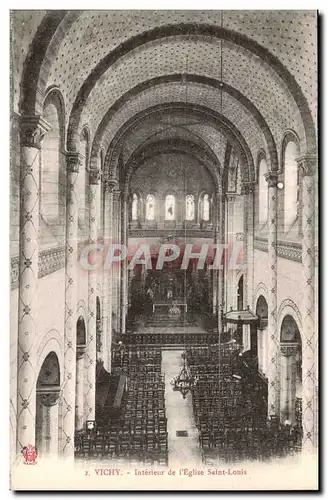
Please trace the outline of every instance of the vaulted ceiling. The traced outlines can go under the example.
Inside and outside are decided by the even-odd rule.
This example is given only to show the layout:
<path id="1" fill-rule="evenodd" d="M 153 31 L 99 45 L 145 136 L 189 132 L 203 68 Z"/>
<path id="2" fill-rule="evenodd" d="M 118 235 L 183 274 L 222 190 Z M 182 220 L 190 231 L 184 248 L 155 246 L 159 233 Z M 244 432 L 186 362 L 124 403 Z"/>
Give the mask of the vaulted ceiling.
<path id="1" fill-rule="evenodd" d="M 91 160 L 96 161 L 102 149 L 108 157 L 115 146 L 125 162 L 142 146 L 170 137 L 209 147 L 218 160 L 218 169 L 224 167 L 226 144 L 230 143 L 249 170 L 249 180 L 254 179 L 258 152 L 265 150 L 270 168 L 280 168 L 278 163 L 284 132 L 292 129 L 299 137 L 302 152 L 315 147 L 316 129 L 316 11 L 52 11 L 12 11 L 12 99 L 14 112 L 42 112 L 42 103 L 48 89 L 56 86 L 64 96 L 67 149 L 76 149 L 82 128 L 86 125 L 90 133 Z"/>

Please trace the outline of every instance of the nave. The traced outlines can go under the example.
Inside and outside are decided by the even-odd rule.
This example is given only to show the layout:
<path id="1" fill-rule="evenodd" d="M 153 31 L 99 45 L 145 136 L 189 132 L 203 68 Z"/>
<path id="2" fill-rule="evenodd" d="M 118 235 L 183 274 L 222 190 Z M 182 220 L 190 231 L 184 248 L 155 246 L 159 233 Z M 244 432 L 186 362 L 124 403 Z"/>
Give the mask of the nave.
<path id="1" fill-rule="evenodd" d="M 288 422 L 283 425 L 273 419 L 267 426 L 267 382 L 244 358 L 236 343 L 228 345 L 217 345 L 189 348 L 185 350 L 146 347 L 120 346 L 114 351 L 113 366 L 113 375 L 110 382 L 102 379 L 102 371 L 98 375 L 97 396 L 98 403 L 94 430 L 80 432 L 75 437 L 75 456 L 78 461 L 104 461 L 113 467 L 122 465 L 127 467 L 150 466 L 178 468 L 181 463 L 195 468 L 203 465 L 218 466 L 224 464 L 244 463 L 250 460 L 267 461 L 297 454 L 301 451 L 302 436 L 301 415 L 297 414 L 297 424 L 292 427 Z M 193 380 L 189 391 L 180 393 L 172 383 L 183 367 L 187 366 L 187 372 Z"/>
<path id="2" fill-rule="evenodd" d="M 11 271 L 10 322 L 10 458 L 12 467 L 21 464 L 27 448 L 37 449 L 39 461 L 51 459 L 122 463 L 142 463 L 166 467 L 186 454 L 196 463 L 229 463 L 318 453 L 319 422 L 318 225 L 317 82 L 316 11 L 157 11 L 23 10 L 11 12 L 11 62 L 10 261 Z"/>

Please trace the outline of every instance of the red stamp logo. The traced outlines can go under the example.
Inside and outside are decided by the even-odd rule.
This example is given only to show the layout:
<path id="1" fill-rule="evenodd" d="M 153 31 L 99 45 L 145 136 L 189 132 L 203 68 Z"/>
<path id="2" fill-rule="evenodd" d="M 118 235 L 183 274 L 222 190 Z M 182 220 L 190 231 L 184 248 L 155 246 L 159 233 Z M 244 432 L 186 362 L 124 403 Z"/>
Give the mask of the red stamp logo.
<path id="1" fill-rule="evenodd" d="M 25 464 L 30 465 L 34 465 L 38 462 L 36 462 L 38 454 L 37 450 L 36 449 L 33 445 L 29 444 L 28 446 L 23 449 L 24 463 Z"/>

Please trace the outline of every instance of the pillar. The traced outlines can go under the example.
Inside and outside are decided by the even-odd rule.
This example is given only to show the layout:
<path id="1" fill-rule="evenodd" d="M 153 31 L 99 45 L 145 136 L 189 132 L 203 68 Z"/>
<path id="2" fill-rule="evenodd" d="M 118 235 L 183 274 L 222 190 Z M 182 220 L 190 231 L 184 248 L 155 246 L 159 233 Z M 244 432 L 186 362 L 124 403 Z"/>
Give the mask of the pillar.
<path id="1" fill-rule="evenodd" d="M 104 330 L 103 335 L 105 348 L 104 357 L 104 366 L 107 371 L 111 373 L 111 355 L 112 333 L 113 326 L 112 323 L 113 299 L 114 289 L 114 277 L 115 269 L 111 266 L 104 269 L 104 285 L 103 302 Z M 114 225 L 113 202 L 113 191 L 116 184 L 116 180 L 108 180 L 105 182 L 104 201 L 106 238 L 105 239 L 105 256 L 113 242 Z"/>
<path id="2" fill-rule="evenodd" d="M 126 326 L 128 307 L 128 272 L 127 268 L 128 260 L 126 257 L 121 263 L 121 294 L 120 298 L 121 308 L 121 332 L 122 334 L 126 333 Z M 127 199 L 126 195 L 122 200 L 122 205 L 121 232 L 121 241 L 122 245 L 127 245 L 127 228 L 128 218 Z"/>
<path id="3" fill-rule="evenodd" d="M 268 183 L 268 274 L 269 288 L 268 297 L 268 366 L 268 417 L 275 416 L 279 416 L 279 409 L 280 403 L 279 392 L 279 337 L 277 329 L 277 172 L 269 172 L 265 175 Z"/>
<path id="4" fill-rule="evenodd" d="M 115 324 L 113 327 L 113 329 L 115 325 L 115 330 L 119 332 L 120 326 L 120 303 L 119 298 L 120 276 L 120 269 L 121 269 L 119 264 L 114 264 L 112 271 L 113 275 L 112 290 L 113 299 L 112 310 L 115 311 Z M 120 226 L 119 222 L 121 218 L 120 195 L 120 190 L 114 190 L 113 193 L 113 243 L 120 244 L 119 227 Z"/>
<path id="5" fill-rule="evenodd" d="M 66 251 L 65 274 L 65 303 L 64 346 L 64 370 L 62 412 L 63 410 L 63 456 L 67 458 L 74 458 L 75 408 L 76 370 L 76 330 L 77 316 L 76 312 L 77 302 L 77 278 L 76 274 L 77 258 L 78 205 L 76 193 L 76 183 L 80 165 L 82 164 L 82 158 L 79 153 L 75 152 L 66 153 L 67 169 L 67 195 L 66 218 Z"/>
<path id="6" fill-rule="evenodd" d="M 226 276 L 226 303 L 228 308 L 233 307 L 231 308 L 236 309 L 236 291 L 235 287 L 236 283 L 236 270 L 229 268 L 229 261 L 235 240 L 234 219 L 235 217 L 234 210 L 236 198 L 236 194 L 226 194 L 227 214 L 227 236 L 228 254 L 228 258 Z"/>
<path id="7" fill-rule="evenodd" d="M 314 177 L 317 166 L 317 158 L 313 155 L 307 154 L 297 160 L 300 173 L 302 176 L 302 255 L 303 277 L 302 289 L 303 293 L 302 314 L 302 325 L 303 329 L 302 344 L 302 415 L 303 437 L 303 449 L 310 450 L 317 446 L 317 438 L 318 434 L 317 423 L 317 390 L 316 363 L 318 342 L 315 327 L 315 232 L 315 188 Z"/>
<path id="8" fill-rule="evenodd" d="M 97 295 L 96 291 L 97 283 L 97 263 L 95 268 L 90 267 L 88 271 L 88 329 L 85 362 L 86 375 L 87 379 L 85 399 L 86 409 L 85 415 L 87 420 L 95 420 L 96 378 L 96 364 L 97 348 L 96 341 L 97 337 L 96 306 L 96 299 Z M 98 235 L 97 220 L 97 197 L 100 174 L 99 170 L 89 170 L 89 245 L 97 244 Z"/>
<path id="9" fill-rule="evenodd" d="M 281 396 L 281 419 L 283 423 L 287 419 L 293 424 L 295 424 L 295 412 L 296 390 L 296 355 L 298 347 L 298 344 L 291 343 L 281 344 L 280 351 L 281 380 L 280 384 L 281 390 L 280 392 Z"/>
<path id="10" fill-rule="evenodd" d="M 246 276 L 244 278 L 246 304 L 250 306 L 251 310 L 253 310 L 254 275 L 254 187 L 253 183 L 243 183 L 244 205 L 244 223 L 245 245 Z"/>
<path id="11" fill-rule="evenodd" d="M 266 377 L 267 375 L 268 355 L 268 338 L 267 323 L 267 319 L 263 318 L 260 318 L 258 328 L 258 343 L 261 354 L 259 361 L 259 369 Z"/>
<path id="12" fill-rule="evenodd" d="M 221 311 L 225 311 L 224 279 L 226 266 L 226 252 L 224 253 L 225 257 L 222 261 L 222 270 L 220 265 L 217 273 L 218 287 L 218 312 L 217 316 L 218 320 L 218 331 L 220 336 L 223 328 L 222 322 Z M 219 244 L 224 245 L 225 243 L 225 201 L 223 193 L 218 193 L 216 197 L 217 198 L 218 216 L 218 240 Z"/>
<path id="13" fill-rule="evenodd" d="M 39 406 L 38 410 L 40 413 L 40 426 L 39 430 L 40 436 L 40 454 L 44 457 L 46 456 L 53 457 L 58 455 L 58 426 L 59 422 L 58 411 L 59 406 L 58 401 L 60 391 L 58 387 L 53 390 L 48 389 L 38 391 Z"/>
<path id="14" fill-rule="evenodd" d="M 252 309 L 253 303 L 254 275 L 254 195 L 253 197 L 254 187 L 253 183 L 248 182 L 244 182 L 242 186 L 242 192 L 244 200 L 244 219 L 243 223 L 244 243 L 244 260 L 245 264 L 244 283 L 244 303 Z M 252 345 L 250 325 L 244 325 L 243 329 L 244 347 L 245 350 L 249 350 Z"/>
<path id="15" fill-rule="evenodd" d="M 85 351 L 85 346 L 77 346 L 76 355 L 76 385 L 74 393 L 75 401 L 75 431 L 79 431 L 83 429 L 84 423 L 84 377 L 85 357 L 84 359 Z"/>
<path id="16" fill-rule="evenodd" d="M 212 310 L 213 318 L 216 318 L 217 315 L 221 313 L 220 308 L 218 302 L 218 270 L 214 268 L 211 272 L 212 274 Z M 218 234 L 219 230 L 218 225 L 218 210 L 216 210 L 214 214 L 213 227 L 214 231 L 213 232 L 213 239 L 215 245 L 223 243 L 218 240 Z M 214 259 L 217 257 L 214 255 Z M 220 250 L 216 250 L 216 252 L 218 251 Z"/>
<path id="17" fill-rule="evenodd" d="M 38 375 L 35 370 L 37 363 L 35 342 L 36 338 L 36 322 L 39 314 L 37 300 L 38 270 L 39 206 L 40 152 L 41 142 L 45 134 L 51 127 L 39 116 L 22 116 L 20 124 L 20 140 L 21 144 L 20 171 L 20 250 L 18 325 L 17 378 L 17 453 L 21 452 L 22 448 L 30 444 L 35 445 L 36 380 Z"/>

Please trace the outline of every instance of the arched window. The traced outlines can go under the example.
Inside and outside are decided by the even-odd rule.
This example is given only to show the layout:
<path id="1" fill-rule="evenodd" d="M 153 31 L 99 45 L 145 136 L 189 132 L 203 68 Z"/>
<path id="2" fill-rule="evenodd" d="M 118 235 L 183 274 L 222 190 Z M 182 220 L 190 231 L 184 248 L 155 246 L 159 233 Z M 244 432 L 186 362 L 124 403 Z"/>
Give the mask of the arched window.
<path id="1" fill-rule="evenodd" d="M 258 193 L 259 199 L 259 225 L 263 225 L 267 222 L 268 214 L 268 186 L 267 182 L 265 178 L 265 174 L 267 173 L 267 166 L 266 159 L 262 158 L 259 165 Z"/>
<path id="2" fill-rule="evenodd" d="M 153 221 L 155 218 L 155 197 L 153 196 L 154 195 L 148 194 L 146 198 L 146 220 L 149 221 Z"/>
<path id="3" fill-rule="evenodd" d="M 194 220 L 195 214 L 195 207 L 194 196 L 192 195 L 187 195 L 186 198 L 186 204 L 185 211 L 186 209 L 186 214 L 185 216 L 186 220 L 190 221 Z"/>
<path id="4" fill-rule="evenodd" d="M 49 219 L 56 218 L 59 214 L 59 177 L 60 167 L 61 145 L 60 126 L 58 110 L 57 106 L 52 101 L 50 96 L 48 101 L 44 107 L 43 115 L 45 119 L 49 124 L 51 128 L 45 136 L 42 143 L 42 163 L 41 186 L 41 212 L 45 219 Z"/>
<path id="5" fill-rule="evenodd" d="M 209 195 L 207 194 L 205 194 L 203 198 L 202 215 L 202 220 L 207 221 L 209 221 L 210 217 L 210 208 Z"/>
<path id="6" fill-rule="evenodd" d="M 165 199 L 165 220 L 175 220 L 175 199 L 174 195 L 167 195 Z"/>
<path id="7" fill-rule="evenodd" d="M 131 217 L 133 221 L 136 221 L 138 218 L 138 197 L 136 193 L 134 193 L 132 197 L 131 213 Z"/>
<path id="8" fill-rule="evenodd" d="M 284 218 L 285 230 L 288 230 L 295 221 L 297 217 L 298 211 L 298 171 L 296 159 L 299 156 L 297 144 L 293 141 L 289 141 L 285 147 L 284 156 L 284 205 Z"/>

